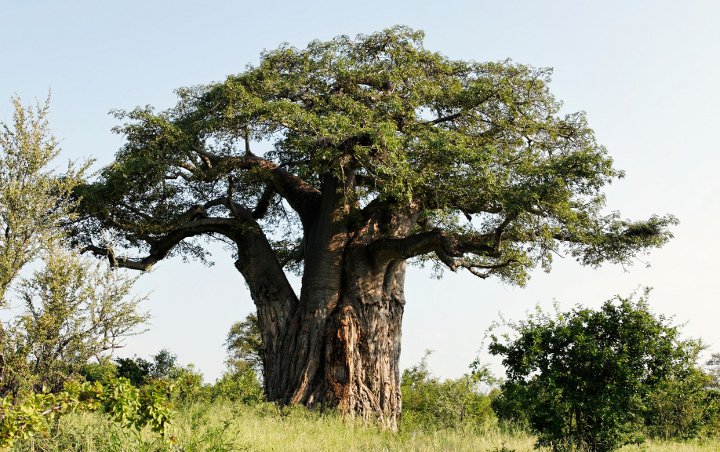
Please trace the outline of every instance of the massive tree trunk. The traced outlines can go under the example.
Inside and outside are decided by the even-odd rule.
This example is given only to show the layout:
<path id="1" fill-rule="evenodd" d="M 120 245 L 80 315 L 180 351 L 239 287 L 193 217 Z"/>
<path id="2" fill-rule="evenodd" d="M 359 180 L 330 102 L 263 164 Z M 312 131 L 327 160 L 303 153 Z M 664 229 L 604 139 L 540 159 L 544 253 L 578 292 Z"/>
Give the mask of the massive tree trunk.
<path id="1" fill-rule="evenodd" d="M 300 403 L 310 406 L 326 406 L 339 408 L 341 412 L 379 421 L 388 428 L 396 429 L 401 406 L 399 361 L 402 317 L 405 303 L 403 291 L 405 264 L 393 262 L 381 264 L 369 261 L 367 254 L 363 249 L 346 253 L 341 265 L 341 284 L 333 302 L 321 305 L 309 294 L 306 301 L 301 295 L 302 301 L 293 313 L 283 334 L 273 339 L 280 343 L 273 347 L 266 345 L 265 370 L 265 385 L 269 399 L 283 403 Z M 326 275 L 328 286 L 333 287 L 333 275 Z"/>
<path id="2" fill-rule="evenodd" d="M 249 285 L 258 310 L 258 319 L 264 342 L 264 366 L 265 388 L 268 399 L 285 404 L 301 403 L 308 406 L 336 407 L 343 413 L 379 421 L 388 428 L 396 429 L 401 406 L 399 358 L 404 297 L 405 261 L 372 251 L 369 245 L 378 232 L 376 227 L 364 227 L 349 231 L 345 204 L 328 196 L 319 208 L 315 221 L 305 228 L 306 249 L 301 294 L 295 302 L 281 302 L 289 297 L 289 286 L 279 270 L 251 258 L 238 259 L 248 265 L 238 265 Z"/>

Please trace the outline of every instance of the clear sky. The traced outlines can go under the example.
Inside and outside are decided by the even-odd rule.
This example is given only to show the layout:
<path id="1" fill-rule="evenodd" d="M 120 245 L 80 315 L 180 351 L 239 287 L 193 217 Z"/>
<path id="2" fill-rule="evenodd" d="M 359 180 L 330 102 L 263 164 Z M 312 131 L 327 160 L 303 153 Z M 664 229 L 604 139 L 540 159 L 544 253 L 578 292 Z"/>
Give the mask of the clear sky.
<path id="1" fill-rule="evenodd" d="M 416 364 L 425 349 L 435 350 L 429 365 L 442 378 L 462 375 L 479 351 L 486 328 L 501 314 L 515 320 L 538 304 L 549 308 L 555 299 L 563 309 L 577 303 L 595 307 L 615 294 L 626 295 L 642 286 L 655 287 L 650 300 L 653 309 L 686 323 L 685 335 L 703 338 L 714 351 L 720 351 L 720 243 L 717 232 L 720 219 L 720 153 L 720 2 L 709 1 L 451 1 L 203 1 L 0 1 L 0 119 L 10 117 L 10 96 L 17 94 L 27 101 L 52 93 L 51 124 L 67 158 L 94 157 L 100 165 L 109 163 L 122 141 L 109 130 L 116 123 L 107 111 L 149 104 L 163 109 L 174 104 L 174 88 L 219 81 L 257 61 L 259 52 L 287 42 L 300 48 L 312 40 L 376 31 L 399 23 L 427 31 L 425 46 L 454 58 L 484 61 L 510 58 L 519 63 L 554 67 L 552 90 L 569 111 L 585 110 L 598 137 L 628 176 L 608 188 L 608 207 L 634 219 L 673 212 L 681 221 L 671 242 L 628 269 L 608 265 L 596 270 L 581 267 L 571 259 L 557 259 L 552 273 L 536 272 L 526 288 L 520 289 L 458 273 L 433 281 L 426 270 L 414 269 L 408 275 L 401 366 Z M 129 340 L 119 356 L 148 355 L 166 347 L 178 354 L 181 363 L 195 363 L 210 382 L 223 371 L 223 342 L 230 325 L 253 310 L 249 294 L 228 253 L 218 249 L 213 268 L 177 260 L 159 263 L 153 272 L 142 277 L 137 291 L 151 293 L 145 308 L 152 313 L 151 331 Z"/>

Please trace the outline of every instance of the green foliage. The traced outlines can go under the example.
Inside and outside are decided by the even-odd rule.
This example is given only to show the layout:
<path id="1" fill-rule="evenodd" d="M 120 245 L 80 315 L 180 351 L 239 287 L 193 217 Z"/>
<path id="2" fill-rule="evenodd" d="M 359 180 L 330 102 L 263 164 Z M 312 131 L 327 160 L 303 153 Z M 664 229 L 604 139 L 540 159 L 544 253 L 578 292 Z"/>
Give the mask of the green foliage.
<path id="1" fill-rule="evenodd" d="M 77 218 L 72 210 L 78 201 L 71 198 L 71 192 L 78 184 L 87 166 L 77 169 L 69 164 L 65 175 L 59 175 L 48 169 L 59 152 L 56 140 L 49 133 L 47 119 L 49 103 L 26 108 L 14 97 L 14 111 L 12 124 L 0 123 L 0 262 L 0 308 L 10 307 L 21 312 L 0 326 L 0 396 L 19 395 L 28 391 L 60 391 L 67 380 L 76 377 L 91 357 L 100 360 L 121 345 L 123 338 L 135 333 L 148 317 L 137 310 L 141 299 L 128 296 L 134 280 L 93 260 L 83 258 L 69 249 L 68 226 Z M 21 272 L 27 264 L 34 264 L 35 270 L 28 277 L 20 278 Z"/>
<path id="2" fill-rule="evenodd" d="M 66 174 L 61 176 L 55 174 L 48 168 L 59 153 L 57 141 L 49 132 L 47 118 L 49 107 L 49 99 L 43 104 L 38 104 L 34 107 L 24 107 L 16 96 L 12 101 L 14 109 L 12 124 L 0 122 L 0 232 L 0 307 L 6 303 L 6 293 L 11 284 L 25 265 L 37 258 L 50 247 L 54 246 L 63 236 L 63 226 L 73 217 L 71 210 L 74 204 L 70 198 L 70 192 L 78 183 L 87 165 L 77 169 L 69 164 Z"/>
<path id="3" fill-rule="evenodd" d="M 133 358 L 120 358 L 116 359 L 118 376 L 128 379 L 134 386 L 140 386 L 148 382 L 153 379 L 172 379 L 172 375 L 176 374 L 180 369 L 176 364 L 177 356 L 173 354 L 167 349 L 162 349 L 158 353 L 151 357 L 151 362 L 135 355 Z"/>
<path id="4" fill-rule="evenodd" d="M 681 440 L 709 436 L 716 436 L 720 430 L 720 387 L 713 385 L 710 376 L 697 367 L 691 367 L 679 372 L 666 380 L 647 396 L 644 417 L 645 430 L 649 436 L 664 440 L 676 439 Z"/>
<path id="5" fill-rule="evenodd" d="M 176 361 L 178 357 L 167 349 L 163 349 L 153 356 L 153 362 L 150 374 L 153 378 L 160 379 L 165 378 L 169 378 L 174 370 L 177 369 Z"/>
<path id="6" fill-rule="evenodd" d="M 697 366 L 687 366 L 677 371 L 648 396 L 647 407 L 644 416 L 646 431 L 650 436 L 664 440 L 685 440 L 691 438 L 717 436 L 720 431 L 720 383 L 719 374 L 720 355 L 715 354 L 707 364 L 710 368 L 704 369 Z M 692 362 L 696 360 L 701 348 L 699 344 L 693 351 Z"/>
<path id="7" fill-rule="evenodd" d="M 716 388 L 720 388 L 720 353 L 715 353 L 707 363 L 708 367 L 708 374 L 711 379 L 711 384 Z"/>
<path id="8" fill-rule="evenodd" d="M 145 322 L 148 316 L 139 312 L 138 306 L 142 299 L 128 297 L 134 280 L 126 277 L 120 272 L 110 270 L 106 264 L 79 257 L 71 251 L 56 249 L 43 260 L 45 265 L 28 279 L 22 281 L 18 291 L 24 303 L 24 313 L 18 316 L 5 327 L 5 341 L 2 346 L 6 356 L 12 354 L 17 367 L 13 369 L 1 366 L 3 383 L 0 394 L 17 393 L 24 388 L 39 391 L 43 387 L 58 392 L 69 377 L 78 374 L 83 366 L 92 358 L 98 359 L 120 347 L 124 338 L 137 333 L 137 329 Z"/>
<path id="9" fill-rule="evenodd" d="M 120 358 L 116 359 L 118 376 L 129 380 L 134 386 L 140 386 L 146 382 L 150 375 L 152 367 L 152 363 L 142 358 L 137 357 L 131 358 Z"/>
<path id="10" fill-rule="evenodd" d="M 227 363 L 230 368 L 240 372 L 245 368 L 249 366 L 253 368 L 258 374 L 262 374 L 263 364 L 262 360 L 263 352 L 263 347 L 261 335 L 256 314 L 249 314 L 244 320 L 233 324 L 229 332 L 225 343 L 228 355 Z"/>
<path id="11" fill-rule="evenodd" d="M 646 221 L 628 221 L 615 214 L 603 215 L 603 188 L 623 174 L 596 140 L 583 112 L 560 115 L 560 102 L 549 92 L 550 70 L 505 61 L 482 63 L 452 59 L 423 47 L 423 32 L 399 26 L 368 35 L 312 42 L 302 49 L 286 46 L 262 53 L 259 64 L 220 83 L 179 89 L 177 106 L 158 113 L 148 106 L 117 114 L 127 122 L 115 129 L 126 137 L 126 143 L 95 183 L 78 188 L 85 220 L 81 239 L 94 244 L 109 229 L 118 240 L 99 244 L 99 252 L 115 256 L 114 247 L 143 251 L 155 246 L 150 264 L 168 254 L 161 242 L 177 253 L 203 258 L 203 248 L 185 239 L 203 234 L 233 235 L 222 229 L 225 222 L 208 220 L 236 218 L 233 201 L 255 213 L 267 237 L 278 231 L 284 239 L 271 242 L 279 263 L 301 269 L 303 239 L 298 215 L 288 214 L 287 205 L 299 213 L 306 201 L 282 203 L 310 191 L 331 200 L 341 217 L 333 220 L 359 232 L 369 217 L 419 219 L 402 232 L 385 221 L 377 221 L 373 241 L 442 232 L 453 240 L 412 252 L 410 256 L 454 269 L 466 268 L 480 277 L 497 276 L 512 283 L 524 284 L 532 267 L 539 265 L 549 270 L 554 253 L 566 251 L 584 264 L 596 266 L 605 261 L 631 264 L 634 254 L 665 243 L 671 236 L 667 228 L 677 221 L 671 216 L 653 216 Z M 272 142 L 273 150 L 261 156 L 252 152 L 253 142 Z"/>
<path id="12" fill-rule="evenodd" d="M 101 411 L 123 426 L 138 431 L 147 426 L 170 442 L 170 412 L 168 401 L 170 388 L 166 385 L 156 384 L 138 390 L 125 379 L 113 379 L 103 385 L 98 382 L 90 383 L 69 382 L 64 391 L 55 393 L 34 393 L 20 399 L 0 398 L 0 448 L 9 448 L 17 441 L 26 440 L 38 435 L 47 435 L 60 416 L 73 412 L 84 411 Z"/>
<path id="13" fill-rule="evenodd" d="M 227 349 L 228 357 L 226 361 L 228 369 L 215 383 L 210 389 L 211 400 L 228 400 L 241 402 L 247 404 L 255 404 L 264 400 L 264 391 L 261 383 L 263 368 L 263 344 L 256 314 L 251 313 L 242 321 L 237 322 L 232 325 L 225 343 Z"/>
<path id="14" fill-rule="evenodd" d="M 170 369 L 167 375 L 164 379 L 172 384 L 173 388 L 171 400 L 176 404 L 186 404 L 208 399 L 208 392 L 209 388 L 203 384 L 203 375 L 191 364 L 185 367 L 174 366 Z"/>
<path id="15" fill-rule="evenodd" d="M 419 364 L 403 371 L 401 387 L 403 402 L 403 408 L 400 428 L 407 431 L 420 430 L 431 431 L 439 429 L 468 429 L 475 430 L 485 428 L 496 420 L 490 405 L 491 400 L 489 396 L 480 392 L 479 387 L 481 380 L 475 375 L 466 375 L 457 379 L 449 379 L 442 381 L 432 376 L 427 365 L 428 351 Z"/>
<path id="16" fill-rule="evenodd" d="M 692 416 L 668 417 L 673 409 L 681 409 L 679 397 L 691 397 L 700 387 L 695 363 L 698 347 L 698 342 L 680 340 L 677 327 L 671 325 L 665 317 L 652 315 L 643 296 L 637 301 L 617 297 L 608 301 L 598 310 L 577 307 L 570 311 L 552 316 L 539 311 L 524 321 L 508 324 L 514 334 L 502 340 L 493 335 L 490 352 L 502 356 L 508 380 L 502 385 L 502 392 L 493 405 L 501 418 L 527 421 L 538 434 L 538 444 L 551 446 L 558 451 L 575 447 L 588 450 L 612 450 L 622 445 L 642 440 L 643 423 L 648 420 L 651 434 L 680 419 L 688 424 L 675 426 L 691 435 L 699 420 Z M 662 407 L 667 402 L 672 408 Z"/>
<path id="17" fill-rule="evenodd" d="M 115 370 L 118 376 L 125 378 L 133 385 L 142 389 L 149 385 L 164 384 L 171 385 L 172 389 L 170 396 L 173 403 L 181 405 L 207 399 L 210 389 L 203 384 L 203 375 L 195 369 L 192 364 L 186 367 L 177 365 L 177 356 L 166 349 L 162 349 L 149 360 L 136 356 L 132 358 L 117 358 Z"/>
<path id="18" fill-rule="evenodd" d="M 210 389 L 210 395 L 212 400 L 227 400 L 249 404 L 255 404 L 264 401 L 264 393 L 263 388 L 254 369 L 247 366 L 244 370 L 240 368 L 232 369 L 215 382 Z"/>
<path id="19" fill-rule="evenodd" d="M 118 374 L 118 366 L 108 358 L 104 358 L 97 362 L 88 363 L 81 367 L 79 374 L 86 381 L 91 383 L 95 382 L 104 383 L 119 377 Z"/>

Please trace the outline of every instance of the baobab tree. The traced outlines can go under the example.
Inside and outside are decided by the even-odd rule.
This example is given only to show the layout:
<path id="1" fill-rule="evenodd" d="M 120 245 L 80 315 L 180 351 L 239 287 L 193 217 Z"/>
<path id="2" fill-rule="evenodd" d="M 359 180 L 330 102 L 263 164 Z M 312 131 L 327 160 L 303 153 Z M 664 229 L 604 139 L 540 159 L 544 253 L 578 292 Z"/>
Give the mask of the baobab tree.
<path id="1" fill-rule="evenodd" d="M 538 265 L 549 270 L 553 253 L 571 254 L 582 264 L 596 266 L 604 262 L 627 263 L 638 253 L 667 242 L 673 217 L 654 216 L 641 222 L 603 214 L 603 187 L 621 175 L 588 126 L 584 113 L 559 115 L 560 104 L 548 91 L 549 71 L 508 62 L 479 63 L 453 60 L 423 47 L 423 33 L 399 27 L 370 35 L 311 42 L 304 50 L 286 46 L 262 54 L 259 64 L 216 84 L 179 89 L 177 106 L 159 113 L 148 107 L 118 113 L 126 142 L 97 180 L 81 188 L 83 222 L 78 227 L 78 241 L 87 250 L 106 257 L 115 265 L 144 271 L 170 255 L 203 256 L 201 236 L 217 237 L 235 247 L 235 265 L 250 289 L 262 335 L 265 390 L 269 401 L 336 406 L 345 412 L 376 418 L 394 428 L 401 406 L 398 364 L 406 266 L 412 262 L 468 271 L 482 279 L 492 277 L 523 286 L 530 270 Z M 297 294 L 288 282 L 286 271 L 302 274 L 302 289 Z"/>

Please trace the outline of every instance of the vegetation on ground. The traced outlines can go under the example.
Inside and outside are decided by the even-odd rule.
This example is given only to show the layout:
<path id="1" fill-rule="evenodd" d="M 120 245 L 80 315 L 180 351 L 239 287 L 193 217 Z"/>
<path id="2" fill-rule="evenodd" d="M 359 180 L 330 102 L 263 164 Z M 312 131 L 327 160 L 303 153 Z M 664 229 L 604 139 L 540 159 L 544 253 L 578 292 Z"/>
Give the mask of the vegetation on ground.
<path id="1" fill-rule="evenodd" d="M 663 316 L 656 316 L 648 309 L 647 292 L 638 299 L 617 297 L 606 302 L 597 310 L 577 306 L 569 312 L 547 314 L 539 310 L 524 320 L 504 324 L 511 330 L 502 338 L 492 335 L 490 353 L 502 356 L 507 378 L 493 402 L 493 407 L 500 419 L 528 424 L 538 436 L 538 445 L 549 446 L 554 450 L 572 450 L 609 451 L 626 444 L 642 443 L 647 436 L 664 439 L 685 439 L 716 435 L 720 430 L 720 387 L 708 371 L 698 366 L 698 355 L 702 347 L 698 340 L 682 340 L 678 328 Z"/>
<path id="2" fill-rule="evenodd" d="M 333 412 L 317 412 L 298 407 L 282 409 L 271 403 L 248 405 L 220 400 L 213 402 L 199 402 L 182 407 L 174 413 L 171 433 L 174 439 L 174 445 L 166 443 L 147 427 L 138 434 L 125 428 L 100 413 L 80 413 L 63 416 L 57 430 L 48 436 L 18 442 L 15 448 L 18 452 L 27 450 L 72 451 L 170 451 L 174 450 L 251 451 L 407 451 L 428 452 L 465 451 L 518 452 L 535 450 L 536 437 L 529 432 L 495 423 L 486 424 L 482 428 L 469 430 L 440 428 L 430 430 L 407 428 L 401 421 L 398 433 L 380 429 L 376 426 L 345 418 Z M 716 437 L 682 441 L 669 441 L 649 440 L 643 444 L 624 446 L 620 451 L 712 452 L 720 450 L 720 441 Z"/>

